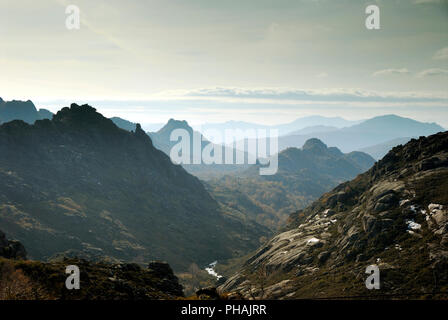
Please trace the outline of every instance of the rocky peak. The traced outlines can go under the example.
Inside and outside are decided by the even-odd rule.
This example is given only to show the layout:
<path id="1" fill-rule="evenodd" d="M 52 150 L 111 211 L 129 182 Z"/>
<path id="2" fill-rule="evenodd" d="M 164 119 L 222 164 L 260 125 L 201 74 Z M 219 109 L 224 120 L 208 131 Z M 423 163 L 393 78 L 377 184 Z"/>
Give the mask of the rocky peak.
<path id="1" fill-rule="evenodd" d="M 134 132 L 134 136 L 140 139 L 146 140 L 146 141 L 152 145 L 152 140 L 150 138 L 143 129 L 142 129 L 140 124 L 138 123 L 137 122 L 136 127 Z"/>
<path id="2" fill-rule="evenodd" d="M 312 138 L 308 140 L 307 140 L 304 145 L 303 144 L 302 150 L 307 150 L 315 152 L 323 152 L 327 150 L 327 145 L 325 144 L 320 140 L 316 138 Z"/>
<path id="3" fill-rule="evenodd" d="M 53 121 L 70 125 L 89 125 L 96 122 L 105 124 L 114 124 L 111 120 L 104 117 L 88 104 L 80 105 L 74 103 L 69 107 L 64 107 L 53 116 Z"/>
<path id="4" fill-rule="evenodd" d="M 165 126 L 160 129 L 157 133 L 159 134 L 166 135 L 166 134 L 170 135 L 173 130 L 178 129 L 182 129 L 186 130 L 192 134 L 193 130 L 185 120 L 176 120 L 171 118 Z"/>
<path id="5" fill-rule="evenodd" d="M 187 121 L 183 120 L 176 120 L 172 118 L 170 118 L 167 124 L 168 126 L 175 127 L 189 127 Z"/>

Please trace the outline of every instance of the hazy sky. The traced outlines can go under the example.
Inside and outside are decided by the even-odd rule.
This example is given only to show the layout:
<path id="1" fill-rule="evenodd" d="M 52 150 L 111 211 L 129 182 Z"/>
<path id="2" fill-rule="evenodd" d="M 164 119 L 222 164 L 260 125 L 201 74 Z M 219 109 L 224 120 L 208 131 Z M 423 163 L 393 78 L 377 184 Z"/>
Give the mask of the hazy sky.
<path id="1" fill-rule="evenodd" d="M 163 122 L 171 118 L 185 119 L 193 123 L 240 120 L 274 124 L 313 114 L 359 119 L 381 114 L 394 113 L 424 121 L 435 121 L 448 128 L 448 0 L 393 0 L 373 1 L 351 0 L 154 0 L 148 1 L 80 0 L 0 0 L 0 96 L 4 99 L 32 99 L 38 107 L 45 107 L 55 111 L 72 102 L 89 102 L 107 116 L 119 116 L 138 122 Z M 365 7 L 374 3 L 380 7 L 381 30 L 367 30 L 365 26 Z M 67 16 L 65 9 L 70 3 L 78 6 L 81 13 L 81 30 L 67 30 L 65 23 Z"/>

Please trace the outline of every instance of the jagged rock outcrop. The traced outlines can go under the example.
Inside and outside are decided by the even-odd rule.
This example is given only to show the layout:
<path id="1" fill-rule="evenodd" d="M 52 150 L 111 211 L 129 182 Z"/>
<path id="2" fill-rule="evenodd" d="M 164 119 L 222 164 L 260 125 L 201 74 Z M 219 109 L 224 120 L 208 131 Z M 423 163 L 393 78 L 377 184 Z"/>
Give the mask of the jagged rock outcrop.
<path id="1" fill-rule="evenodd" d="M 417 140 L 413 139 L 405 145 L 394 148 L 367 172 L 325 194 L 310 206 L 291 215 L 288 226 L 259 249 L 245 264 L 242 270 L 229 279 L 219 290 L 226 292 L 237 292 L 248 298 L 277 298 L 281 299 L 356 296 L 388 294 L 403 298 L 438 297 L 448 297 L 448 131 Z M 367 290 L 364 282 L 367 276 L 365 272 L 367 265 L 377 264 L 381 273 L 381 290 Z"/>
<path id="2" fill-rule="evenodd" d="M 0 257 L 2 257 L 10 259 L 26 259 L 27 254 L 25 248 L 19 241 L 15 240 L 10 240 L 6 239 L 6 235 L 0 230 Z"/>
<path id="3" fill-rule="evenodd" d="M 171 268 L 168 263 L 159 261 L 153 261 L 148 264 L 148 268 L 149 272 L 159 279 L 160 279 L 158 285 L 156 286 L 165 292 L 174 296 L 183 296 L 183 287 L 179 284 L 178 279 L 174 274 Z"/>

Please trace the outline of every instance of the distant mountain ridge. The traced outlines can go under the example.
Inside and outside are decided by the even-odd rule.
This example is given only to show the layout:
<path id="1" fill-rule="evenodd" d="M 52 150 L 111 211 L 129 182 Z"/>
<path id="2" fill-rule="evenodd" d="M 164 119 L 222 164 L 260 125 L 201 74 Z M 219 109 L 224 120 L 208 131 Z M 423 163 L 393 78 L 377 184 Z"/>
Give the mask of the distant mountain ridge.
<path id="1" fill-rule="evenodd" d="M 15 100 L 6 102 L 0 98 L 0 123 L 3 123 L 15 120 L 22 120 L 32 125 L 36 120 L 51 119 L 53 114 L 48 110 L 44 109 L 37 110 L 34 104 L 30 100 L 26 101 L 21 101 Z"/>
<path id="2" fill-rule="evenodd" d="M 305 135 L 314 133 L 318 132 L 318 133 L 335 131 L 339 129 L 338 128 L 334 126 L 316 125 L 314 126 L 309 126 L 299 130 L 288 133 L 288 135 Z"/>
<path id="3" fill-rule="evenodd" d="M 337 147 L 344 152 L 359 151 L 366 152 L 376 159 L 380 159 L 393 147 L 406 142 L 410 139 L 428 135 L 444 131 L 444 128 L 435 123 L 425 123 L 410 119 L 394 115 L 384 115 L 361 121 L 349 121 L 337 117 L 331 118 L 316 116 L 300 118 L 288 124 L 277 126 L 269 126 L 239 121 L 231 121 L 223 123 L 207 124 L 200 126 L 201 133 L 211 129 L 223 132 L 227 129 L 233 130 L 238 129 L 244 130 L 251 129 L 263 129 L 268 130 L 274 128 L 284 128 L 280 131 L 279 144 L 279 151 L 284 150 L 290 147 L 301 148 L 306 141 L 312 138 L 317 138 L 328 145 Z M 153 140 L 160 140 L 160 144 L 159 148 L 165 151 L 169 150 L 170 144 L 166 142 L 168 138 L 158 139 L 154 136 L 157 133 L 149 133 L 153 138 Z"/>
<path id="4" fill-rule="evenodd" d="M 319 126 L 329 128 L 327 127 L 341 128 L 351 126 L 359 123 L 362 121 L 353 121 L 344 119 L 340 117 L 309 116 L 308 116 L 297 119 L 291 122 L 275 125 L 266 125 L 241 121 L 229 121 L 222 123 L 205 123 L 200 126 L 201 131 L 210 130 L 217 130 L 219 131 L 241 129 L 239 130 L 256 129 L 254 130 L 261 129 L 268 130 L 273 129 L 277 129 L 280 135 L 289 135 L 293 132 L 307 128 Z"/>
<path id="5" fill-rule="evenodd" d="M 445 129 L 435 123 L 425 123 L 414 120 L 393 115 L 385 115 L 372 118 L 358 124 L 329 132 L 316 132 L 306 135 L 288 135 L 279 138 L 279 149 L 283 150 L 289 147 L 301 147 L 305 141 L 311 138 L 318 138 L 328 145 L 332 146 L 336 146 L 344 152 L 357 151 L 376 145 L 384 143 L 399 138 L 421 136 L 426 136 L 444 131 Z"/>

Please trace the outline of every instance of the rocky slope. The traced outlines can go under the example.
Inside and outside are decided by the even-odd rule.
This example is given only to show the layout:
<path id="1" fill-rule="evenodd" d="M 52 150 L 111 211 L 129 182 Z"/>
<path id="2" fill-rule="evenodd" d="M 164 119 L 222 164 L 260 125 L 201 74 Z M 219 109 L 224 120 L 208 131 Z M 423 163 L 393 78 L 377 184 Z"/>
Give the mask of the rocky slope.
<path id="1" fill-rule="evenodd" d="M 278 170 L 276 174 L 271 176 L 259 176 L 259 164 L 236 176 L 226 176 L 222 178 L 207 181 L 207 185 L 213 196 L 233 210 L 240 212 L 249 218 L 254 219 L 259 223 L 276 230 L 280 225 L 284 224 L 290 213 L 306 206 L 323 194 L 340 183 L 351 179 L 370 168 L 375 162 L 373 158 L 363 152 L 354 152 L 345 154 L 335 147 L 328 147 L 318 139 L 309 139 L 305 144 L 302 149 L 292 148 L 283 151 L 278 154 Z"/>
<path id="2" fill-rule="evenodd" d="M 119 128 L 88 105 L 81 106 L 74 104 L 69 108 L 63 108 L 50 120 L 37 120 L 33 126 L 21 121 L 14 121 L 0 125 L 0 226 L 6 232 L 23 243 L 32 259 L 44 260 L 62 252 L 66 256 L 76 256 L 92 259 L 106 256 L 114 260 L 130 261 L 144 263 L 150 260 L 161 259 L 169 262 L 175 270 L 186 270 L 191 263 L 205 265 L 217 259 L 221 260 L 246 252 L 259 245 L 258 239 L 263 234 L 263 228 L 240 220 L 222 211 L 220 206 L 207 192 L 199 180 L 189 174 L 181 167 L 173 164 L 165 154 L 154 148 L 150 139 L 138 125 L 135 132 L 128 132 Z"/>
<path id="3" fill-rule="evenodd" d="M 248 298 L 272 298 L 277 299 L 345 297 L 385 295 L 396 298 L 448 298 L 448 131 L 417 140 L 413 139 L 404 146 L 397 146 L 365 173 L 325 194 L 310 206 L 291 215 L 288 226 L 259 249 L 245 264 L 242 270 L 229 279 L 219 290 L 227 292 L 238 292 Z M 365 285 L 366 267 L 375 263 L 380 268 L 381 290 L 368 290 Z"/>

